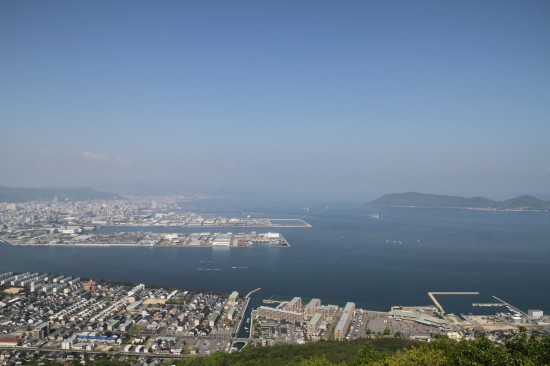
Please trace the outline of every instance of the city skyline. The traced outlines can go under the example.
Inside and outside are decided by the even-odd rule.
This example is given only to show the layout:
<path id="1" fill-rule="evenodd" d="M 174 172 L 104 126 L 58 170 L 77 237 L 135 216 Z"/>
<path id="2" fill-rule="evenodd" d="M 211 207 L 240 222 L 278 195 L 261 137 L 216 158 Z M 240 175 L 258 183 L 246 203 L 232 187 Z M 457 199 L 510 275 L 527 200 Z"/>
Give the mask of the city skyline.
<path id="1" fill-rule="evenodd" d="M 541 1 L 442 2 L 438 1 L 336 2 L 146 2 L 7 2 L 0 3 L 0 118 L 3 132 L 0 136 L 0 184 L 14 186 L 90 186 L 94 188 L 140 183 L 161 186 L 179 186 L 192 191 L 242 190 L 363 200 L 385 193 L 412 191 L 498 198 L 532 194 L 544 199 L 550 196 L 550 118 L 550 44 L 549 3 Z"/>

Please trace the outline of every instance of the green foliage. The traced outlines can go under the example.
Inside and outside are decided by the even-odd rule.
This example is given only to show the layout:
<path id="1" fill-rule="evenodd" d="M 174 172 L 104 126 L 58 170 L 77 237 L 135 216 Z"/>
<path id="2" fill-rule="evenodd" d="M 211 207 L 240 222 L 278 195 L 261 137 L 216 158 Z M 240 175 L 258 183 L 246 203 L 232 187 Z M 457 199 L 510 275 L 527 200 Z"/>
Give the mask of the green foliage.
<path id="1" fill-rule="evenodd" d="M 442 350 L 428 348 L 425 344 L 422 347 L 403 350 L 398 352 L 393 356 L 380 361 L 365 364 L 365 365 L 380 366 L 443 366 L 447 365 L 447 360 Z"/>
<path id="2" fill-rule="evenodd" d="M 454 366 L 520 366 L 543 365 L 550 365 L 550 337 L 541 337 L 529 336 L 524 329 L 506 338 L 503 346 L 497 346 L 484 335 L 478 335 L 474 341 L 455 341 L 443 338 L 431 343 L 431 347 L 443 351 L 448 360 L 447 365 Z"/>
<path id="3" fill-rule="evenodd" d="M 369 342 L 364 345 L 356 356 L 344 364 L 347 366 L 358 366 L 369 365 L 375 362 L 381 361 L 387 358 L 387 354 L 382 352 L 378 350 L 374 347 L 373 343 Z"/>
<path id="4" fill-rule="evenodd" d="M 182 360 L 176 364 L 183 366 L 209 366 L 213 365 L 228 366 L 279 366 L 283 365 L 298 366 L 328 365 L 357 366 L 367 365 L 360 362 L 359 356 L 369 357 L 372 361 L 383 359 L 388 354 L 392 354 L 406 346 L 416 345 L 418 343 L 389 338 L 391 339 L 376 339 L 372 340 L 360 339 L 349 341 L 322 341 L 300 345 L 279 345 L 259 348 L 249 347 L 238 353 L 228 354 L 220 352 L 208 357 L 199 357 Z M 310 361 L 314 363 L 306 363 Z"/>
<path id="5" fill-rule="evenodd" d="M 300 363 L 300 366 L 329 366 L 334 365 L 325 358 L 327 357 L 322 357 L 314 356 L 313 358 L 305 360 Z"/>
<path id="6" fill-rule="evenodd" d="M 503 345 L 496 345 L 484 335 L 480 335 L 473 341 L 462 340 L 456 341 L 444 337 L 427 344 L 423 344 L 390 338 L 367 340 L 355 340 L 350 342 L 324 341 L 303 345 L 282 345 L 260 348 L 248 348 L 239 353 L 229 354 L 218 352 L 209 357 L 199 357 L 180 361 L 177 365 L 188 366 L 273 366 L 277 365 L 304 366 L 537 366 L 550 365 L 550 337 L 530 336 L 524 329 L 507 337 Z"/>

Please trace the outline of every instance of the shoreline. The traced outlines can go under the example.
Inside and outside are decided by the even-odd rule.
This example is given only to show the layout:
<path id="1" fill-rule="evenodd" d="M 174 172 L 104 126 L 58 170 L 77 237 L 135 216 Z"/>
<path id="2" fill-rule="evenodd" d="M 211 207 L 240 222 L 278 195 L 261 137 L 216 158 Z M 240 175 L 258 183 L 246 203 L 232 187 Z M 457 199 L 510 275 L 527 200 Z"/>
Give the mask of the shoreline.
<path id="1" fill-rule="evenodd" d="M 244 228 L 242 229 L 251 228 L 312 228 L 313 226 L 305 221 L 301 219 L 269 219 L 272 225 L 243 225 L 245 226 L 237 225 L 200 225 L 180 224 L 176 225 L 164 224 L 147 225 L 127 223 L 121 224 L 93 224 L 103 228 L 126 227 L 162 227 L 185 228 Z M 303 223 L 301 224 L 274 224 L 271 220 L 276 221 L 285 221 L 289 220 L 300 221 Z"/>
<path id="2" fill-rule="evenodd" d="M 141 245 L 138 243 L 86 243 L 78 244 L 74 243 L 58 244 L 40 244 L 18 243 L 11 242 L 4 239 L 0 239 L 0 243 L 8 244 L 13 246 L 36 247 L 112 247 L 151 248 L 230 248 L 250 249 L 259 247 L 278 248 L 290 248 L 291 246 L 284 238 L 285 245 L 261 245 L 241 246 L 229 245 L 231 246 L 213 245 Z"/>

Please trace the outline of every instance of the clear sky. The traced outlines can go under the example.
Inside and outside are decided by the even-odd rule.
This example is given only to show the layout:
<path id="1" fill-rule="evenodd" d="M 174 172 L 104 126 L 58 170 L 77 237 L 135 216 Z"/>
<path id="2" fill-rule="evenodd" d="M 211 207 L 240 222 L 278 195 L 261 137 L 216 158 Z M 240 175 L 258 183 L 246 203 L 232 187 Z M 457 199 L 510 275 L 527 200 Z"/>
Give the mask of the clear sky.
<path id="1" fill-rule="evenodd" d="M 182 183 L 182 187 L 207 190 L 228 187 L 357 199 L 374 198 L 377 194 L 410 191 L 503 197 L 526 193 L 550 196 L 550 2 L 545 0 L 399 1 L 133 1 L 16 1 L 0 1 L 0 184 L 16 186 L 76 186 L 108 181 L 157 181 Z"/>

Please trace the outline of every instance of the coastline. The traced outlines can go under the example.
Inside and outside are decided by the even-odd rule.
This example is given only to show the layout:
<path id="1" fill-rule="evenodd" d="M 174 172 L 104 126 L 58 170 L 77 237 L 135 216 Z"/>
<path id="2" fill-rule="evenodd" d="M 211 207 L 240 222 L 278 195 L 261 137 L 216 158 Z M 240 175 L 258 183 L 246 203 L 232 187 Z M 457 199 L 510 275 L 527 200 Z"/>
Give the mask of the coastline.
<path id="1" fill-rule="evenodd" d="M 226 246 L 222 245 L 211 245 L 213 244 L 205 245 L 148 245 L 137 243 L 65 243 L 61 244 L 57 243 L 40 244 L 22 243 L 14 243 L 4 239 L 0 238 L 0 242 L 14 246 L 37 247 L 73 247 L 71 248 L 80 247 L 129 247 L 134 248 L 138 247 L 143 248 L 232 248 L 249 249 L 261 246 L 261 245 L 238 246 L 234 245 L 230 245 Z M 291 246 L 286 239 L 282 238 L 282 239 L 285 244 L 273 245 L 264 245 L 265 247 L 276 248 L 290 248 Z"/>

